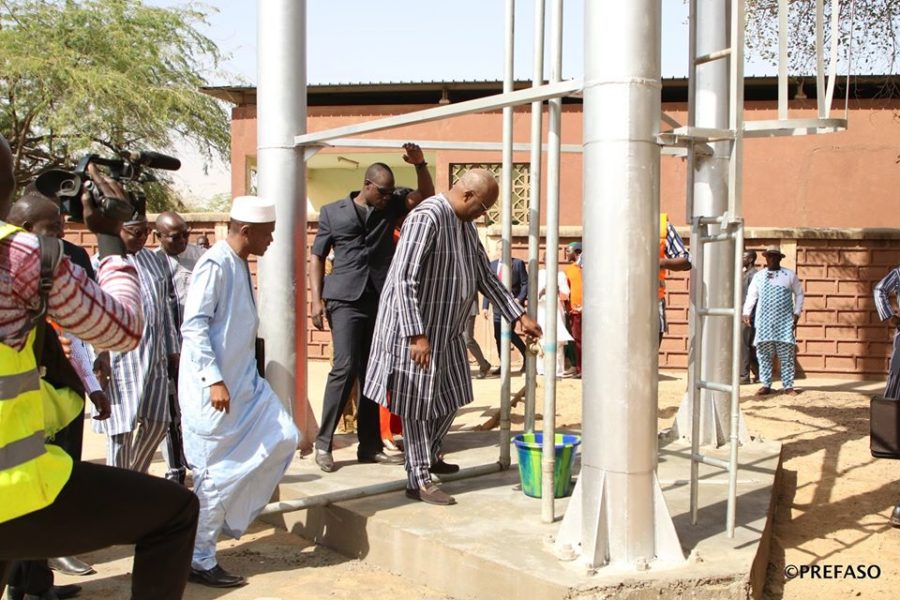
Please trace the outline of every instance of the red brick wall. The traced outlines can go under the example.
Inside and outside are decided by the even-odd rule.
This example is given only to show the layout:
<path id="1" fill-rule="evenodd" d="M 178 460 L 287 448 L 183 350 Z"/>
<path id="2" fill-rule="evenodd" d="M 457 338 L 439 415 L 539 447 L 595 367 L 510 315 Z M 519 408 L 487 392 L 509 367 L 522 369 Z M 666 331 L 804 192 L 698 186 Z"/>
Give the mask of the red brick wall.
<path id="1" fill-rule="evenodd" d="M 748 228 L 746 232 L 746 248 L 760 251 L 768 245 L 778 244 L 786 255 L 783 265 L 796 271 L 802 283 L 806 297 L 804 310 L 798 325 L 798 368 L 809 375 L 857 379 L 862 378 L 879 379 L 885 376 L 891 345 L 891 330 L 879 321 L 872 298 L 872 288 L 891 268 L 900 264 L 900 230 L 868 230 L 776 229 Z M 669 332 L 662 342 L 659 358 L 661 368 L 681 369 L 687 366 L 688 340 L 689 272 L 670 273 L 667 283 L 667 312 Z M 330 331 L 317 331 L 308 321 L 308 355 L 311 360 L 330 357 Z M 206 233 L 214 243 L 217 224 L 220 229 L 224 223 L 223 215 L 189 215 L 193 234 Z M 76 225 L 67 230 L 67 238 L 94 252 L 94 237 Z M 497 365 L 496 354 L 489 328 L 485 326 L 476 332 L 486 356 Z M 513 241 L 513 256 L 527 259 L 527 238 L 516 234 Z M 560 262 L 564 245 L 579 237 L 578 227 L 565 227 L 560 236 Z M 312 244 L 317 228 L 317 221 L 310 221 L 307 226 L 307 249 Z M 496 239 L 495 228 L 486 232 L 486 239 Z M 308 302 L 309 288 L 307 279 L 303 284 Z M 680 230 L 686 242 L 689 238 L 688 231 Z M 256 273 L 255 260 L 251 260 L 251 272 Z M 156 245 L 151 235 L 150 245 Z M 764 265 L 760 256 L 757 264 Z"/>

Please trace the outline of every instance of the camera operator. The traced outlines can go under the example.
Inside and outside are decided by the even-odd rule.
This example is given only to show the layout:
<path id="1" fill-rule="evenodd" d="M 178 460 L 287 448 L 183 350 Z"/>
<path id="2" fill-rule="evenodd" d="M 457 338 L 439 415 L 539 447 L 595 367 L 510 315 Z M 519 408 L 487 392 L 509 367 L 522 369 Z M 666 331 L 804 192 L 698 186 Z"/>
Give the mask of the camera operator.
<path id="1" fill-rule="evenodd" d="M 89 463 L 74 463 L 62 450 L 43 441 L 77 416 L 73 407 L 54 403 L 41 387 L 33 350 L 36 324 L 47 315 L 63 328 L 101 349 L 128 351 L 138 344 L 143 323 L 137 277 L 133 268 L 124 261 L 124 247 L 117 234 L 122 224 L 95 209 L 88 194 L 82 194 L 85 222 L 97 235 L 100 260 L 98 284 L 90 281 L 82 270 L 63 257 L 56 268 L 48 294 L 40 290 L 41 248 L 38 238 L 0 220 L 0 540 L 0 591 L 5 587 L 7 561 L 78 554 L 117 544 L 136 544 L 132 581 L 132 599 L 180 599 L 186 584 L 199 507 L 196 497 L 184 488 L 166 480 Z M 0 219 L 6 218 L 15 186 L 12 154 L 6 140 L 0 135 Z M 89 165 L 88 174 L 103 196 L 123 199 L 125 190 Z"/>

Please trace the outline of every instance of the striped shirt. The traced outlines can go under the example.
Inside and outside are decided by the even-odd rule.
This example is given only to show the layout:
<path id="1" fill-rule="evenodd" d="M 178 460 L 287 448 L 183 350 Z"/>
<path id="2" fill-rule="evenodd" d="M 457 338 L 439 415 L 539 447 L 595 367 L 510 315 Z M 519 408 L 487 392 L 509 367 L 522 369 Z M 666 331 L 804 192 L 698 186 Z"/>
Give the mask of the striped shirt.
<path id="1" fill-rule="evenodd" d="M 879 318 L 884 321 L 892 317 L 895 313 L 890 301 L 890 296 L 893 295 L 900 299 L 900 267 L 893 269 L 882 279 L 876 285 L 874 289 L 874 301 Z"/>
<path id="2" fill-rule="evenodd" d="M 110 420 L 93 422 L 96 431 L 114 435 L 133 431 L 138 418 L 166 422 L 170 420 L 167 398 L 168 390 L 168 355 L 177 352 L 178 342 L 174 325 L 175 309 L 170 272 L 164 258 L 157 253 L 145 248 L 133 255 L 128 255 L 127 260 L 136 267 L 141 287 L 141 301 L 145 318 L 143 336 L 137 348 L 129 352 L 114 352 L 110 353 L 111 377 L 108 395 L 112 411 Z"/>
<path id="3" fill-rule="evenodd" d="M 665 248 L 665 258 L 672 259 L 684 257 L 690 259 L 690 255 L 682 239 L 671 222 L 668 221 Z"/>
<path id="4" fill-rule="evenodd" d="M 48 297 L 48 316 L 63 328 L 99 348 L 123 351 L 136 347 L 141 336 L 143 322 L 138 283 L 134 269 L 123 257 L 109 256 L 99 262 L 98 283 L 90 280 L 83 269 L 72 264 L 66 256 L 62 258 L 54 276 L 54 282 Z M 20 351 L 25 345 L 26 333 L 21 331 L 29 318 L 29 312 L 37 309 L 39 304 L 40 254 L 38 239 L 32 234 L 21 232 L 0 239 L 0 341 Z"/>
<path id="5" fill-rule="evenodd" d="M 473 224 L 459 220 L 445 196 L 439 195 L 427 199 L 411 212 L 404 222 L 399 243 L 382 293 L 364 386 L 364 396 L 390 408 L 391 412 L 410 419 L 428 420 L 451 413 L 472 400 L 472 389 L 465 344 L 465 328 L 472 302 L 479 290 L 511 323 L 523 315 L 523 310 L 490 269 L 487 256 Z M 432 351 L 429 369 L 422 369 L 411 361 L 409 337 L 426 335 Z"/>

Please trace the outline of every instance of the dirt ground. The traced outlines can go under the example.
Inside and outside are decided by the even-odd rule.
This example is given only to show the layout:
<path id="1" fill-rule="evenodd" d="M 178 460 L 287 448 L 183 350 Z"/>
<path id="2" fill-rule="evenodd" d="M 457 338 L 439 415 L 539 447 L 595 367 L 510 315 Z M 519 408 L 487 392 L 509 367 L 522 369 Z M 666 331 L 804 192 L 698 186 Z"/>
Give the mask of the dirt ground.
<path id="1" fill-rule="evenodd" d="M 869 398 L 883 389 L 883 383 L 798 380 L 797 387 L 802 393 L 795 397 L 780 394 L 763 397 L 753 396 L 758 386 L 743 386 L 741 406 L 751 436 L 783 442 L 783 473 L 777 496 L 774 535 L 765 594 L 766 599 L 790 599 L 899 598 L 900 592 L 900 529 L 891 528 L 888 521 L 893 506 L 900 498 L 900 484 L 896 484 L 898 464 L 893 461 L 873 458 L 869 450 Z M 874 579 L 823 579 L 806 576 L 785 581 L 784 573 L 789 565 L 800 567 L 806 565 L 865 565 L 880 569 L 880 577 Z M 557 389 L 557 427 L 579 427 L 581 422 L 580 381 L 559 379 Z M 684 374 L 661 375 L 659 391 L 659 428 L 671 426 L 685 390 Z"/>
<path id="2" fill-rule="evenodd" d="M 868 426 L 868 398 L 882 389 L 880 383 L 800 380 L 797 387 L 804 392 L 796 398 L 782 395 L 754 397 L 755 386 L 744 386 L 742 408 L 751 435 L 783 442 L 783 474 L 778 491 L 774 536 L 765 599 L 792 599 L 897 598 L 900 581 L 900 529 L 892 529 L 887 521 L 893 505 L 900 497 L 896 462 L 873 459 L 869 451 Z M 219 556 L 224 567 L 250 577 L 251 585 L 235 590 L 214 590 L 190 584 L 184 598 L 191 600 L 226 598 L 237 600 L 352 599 L 378 596 L 400 600 L 450 600 L 419 582 L 412 582 L 275 529 L 259 524 L 239 541 L 221 541 Z M 80 583 L 86 587 L 81 597 L 119 599 L 129 597 L 131 554 L 129 548 L 115 548 L 83 557 L 99 567 L 100 573 L 86 578 L 57 577 L 59 583 Z M 783 573 L 788 565 L 864 565 L 881 570 L 878 579 L 814 579 L 807 577 L 785 581 Z M 557 426 L 579 428 L 581 420 L 581 384 L 576 379 L 558 381 Z M 685 389 L 683 373 L 660 375 L 659 428 L 670 427 Z M 513 410 L 513 427 L 522 426 L 522 405 Z M 514 380 L 514 392 L 522 380 Z"/>

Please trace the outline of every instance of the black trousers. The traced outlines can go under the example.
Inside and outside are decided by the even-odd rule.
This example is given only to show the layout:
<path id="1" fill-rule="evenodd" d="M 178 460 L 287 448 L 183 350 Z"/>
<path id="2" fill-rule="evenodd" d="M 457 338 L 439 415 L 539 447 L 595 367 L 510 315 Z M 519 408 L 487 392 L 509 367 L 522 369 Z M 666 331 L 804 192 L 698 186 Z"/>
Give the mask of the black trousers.
<path id="1" fill-rule="evenodd" d="M 327 380 L 324 395 L 322 416 L 319 432 L 315 445 L 321 451 L 331 451 L 334 433 L 355 381 L 359 382 L 359 398 L 357 431 L 359 442 L 357 456 L 370 456 L 384 450 L 380 437 L 378 404 L 363 395 L 366 372 L 377 313 L 378 297 L 373 291 L 367 291 L 359 300 L 352 302 L 327 300 L 327 317 L 332 334 L 334 363 Z"/>
<path id="2" fill-rule="evenodd" d="M 524 363 L 526 356 L 526 347 L 520 336 L 513 330 L 511 330 L 511 343 L 517 348 L 521 354 L 523 362 Z M 501 347 L 501 321 L 494 319 L 494 334 L 498 355 L 498 356 L 502 354 Z"/>
<path id="3" fill-rule="evenodd" d="M 759 371 L 759 366 L 756 353 L 756 349 L 753 344 L 755 337 L 755 327 L 742 324 L 741 333 L 741 359 L 740 378 L 745 379 L 750 377 L 751 371 L 758 379 Z"/>
<path id="4" fill-rule="evenodd" d="M 132 600 L 176 600 L 181 598 L 188 577 L 199 508 L 198 500 L 192 492 L 173 482 L 131 471 L 87 463 L 76 462 L 70 477 L 53 504 L 45 508 L 0 524 L 0 592 L 5 586 L 6 571 L 9 561 L 20 559 L 33 560 L 80 554 L 115 545 L 135 545 L 132 580 Z"/>
<path id="5" fill-rule="evenodd" d="M 45 559 L 30 561 L 16 561 L 11 565 L 9 577 L 9 585 L 22 589 L 28 594 L 41 595 L 52 587 L 54 582 L 54 576 Z M 83 443 L 84 417 L 82 413 L 54 436 L 52 442 L 61 448 L 77 462 L 81 460 Z"/>

